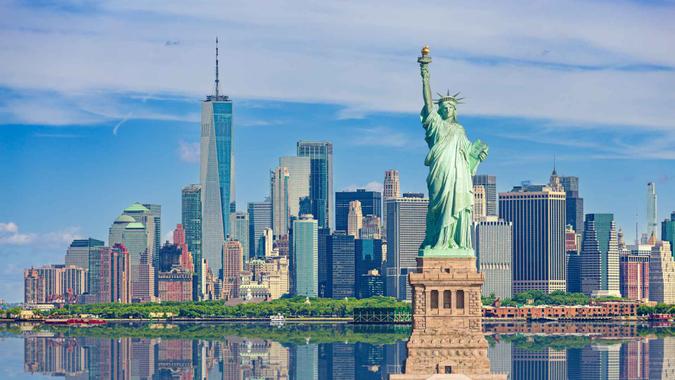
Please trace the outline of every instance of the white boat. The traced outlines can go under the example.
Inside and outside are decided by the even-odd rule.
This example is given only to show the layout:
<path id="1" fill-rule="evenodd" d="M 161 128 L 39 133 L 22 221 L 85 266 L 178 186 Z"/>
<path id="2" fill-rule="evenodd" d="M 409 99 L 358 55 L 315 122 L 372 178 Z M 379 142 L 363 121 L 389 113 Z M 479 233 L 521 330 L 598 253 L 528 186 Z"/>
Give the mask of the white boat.
<path id="1" fill-rule="evenodd" d="M 280 326 L 284 325 L 285 321 L 285 317 L 282 314 L 278 313 L 280 314 L 270 316 L 270 323 L 271 325 Z"/>

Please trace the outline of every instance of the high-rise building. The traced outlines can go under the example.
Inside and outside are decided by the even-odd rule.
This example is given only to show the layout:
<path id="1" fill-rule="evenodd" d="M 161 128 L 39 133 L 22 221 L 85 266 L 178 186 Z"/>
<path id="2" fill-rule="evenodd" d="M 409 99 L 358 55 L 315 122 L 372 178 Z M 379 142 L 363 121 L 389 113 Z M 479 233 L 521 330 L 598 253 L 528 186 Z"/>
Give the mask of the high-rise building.
<path id="1" fill-rule="evenodd" d="M 329 253 L 327 247 L 331 233 L 329 228 L 318 228 L 318 270 L 319 292 L 319 297 L 329 297 L 327 292 L 329 277 L 328 257 Z"/>
<path id="2" fill-rule="evenodd" d="M 258 244 L 259 251 L 256 255 L 257 258 L 265 258 L 274 256 L 279 254 L 274 252 L 274 241 L 273 230 L 270 228 L 265 228 L 259 239 Z"/>
<path id="3" fill-rule="evenodd" d="M 191 252 L 197 281 L 193 290 L 198 290 L 203 280 L 200 275 L 202 258 L 201 249 L 201 214 L 202 210 L 201 203 L 201 186 L 197 184 L 193 184 L 187 186 L 182 189 L 181 198 L 181 223 L 185 230 L 185 240 L 188 250 Z M 199 294 L 197 298 L 202 297 Z"/>
<path id="4" fill-rule="evenodd" d="M 298 219 L 293 221 L 292 248 L 292 254 L 291 259 L 293 283 L 293 294 L 302 296 L 318 297 L 318 221 L 305 214 Z"/>
<path id="5" fill-rule="evenodd" d="M 311 164 L 310 163 L 311 159 L 307 157 L 285 156 L 279 158 L 279 166 L 287 168 L 289 174 L 288 185 L 288 203 L 290 216 L 298 217 L 300 214 L 300 199 L 309 196 Z"/>
<path id="6" fill-rule="evenodd" d="M 659 239 L 658 230 L 657 232 L 658 224 L 658 217 L 657 198 L 656 187 L 654 182 L 649 182 L 647 185 L 647 205 L 646 209 L 647 223 L 647 235 L 650 236 L 655 235 L 657 240 Z"/>
<path id="7" fill-rule="evenodd" d="M 575 176 L 560 176 L 561 183 L 566 193 L 566 224 L 571 225 L 573 229 L 579 233 L 583 230 L 583 218 L 584 214 L 583 212 L 584 206 L 583 199 L 579 195 L 579 178 Z"/>
<path id="8" fill-rule="evenodd" d="M 230 237 L 232 240 L 236 240 L 240 242 L 242 246 L 244 257 L 247 257 L 249 254 L 249 221 L 248 213 L 244 212 L 236 212 L 230 214 L 231 233 Z"/>
<path id="9" fill-rule="evenodd" d="M 650 258 L 649 277 L 650 284 L 649 287 L 649 300 L 660 303 L 675 304 L 675 262 L 672 257 L 669 242 L 665 241 L 658 241 L 652 249 Z"/>
<path id="10" fill-rule="evenodd" d="M 328 142 L 319 142 L 299 141 L 297 144 L 297 157 L 310 157 L 310 179 L 309 198 L 311 199 L 312 213 L 317 221 L 319 227 L 327 227 L 333 229 L 333 147 L 332 143 Z"/>
<path id="11" fill-rule="evenodd" d="M 486 215 L 491 216 L 498 216 L 497 192 L 496 185 L 496 176 L 490 175 L 474 175 L 473 178 L 473 185 L 480 185 L 485 188 L 486 210 Z"/>
<path id="12" fill-rule="evenodd" d="M 65 257 L 65 265 L 73 265 L 88 270 L 89 268 L 89 261 L 90 253 L 94 251 L 97 247 L 101 247 L 106 244 L 102 241 L 91 238 L 86 239 L 77 239 L 72 242 L 67 250 Z"/>
<path id="13" fill-rule="evenodd" d="M 581 234 L 577 234 L 572 225 L 566 225 L 565 236 L 566 266 L 566 282 L 567 292 L 572 293 L 577 293 L 581 292 L 581 265 L 580 244 L 578 244 L 578 238 Z"/>
<path id="14" fill-rule="evenodd" d="M 366 215 L 363 217 L 363 221 L 359 236 L 360 239 L 382 239 L 382 226 L 380 217 L 373 215 Z"/>
<path id="15" fill-rule="evenodd" d="M 385 200 L 393 198 L 398 198 L 401 196 L 400 183 L 399 171 L 392 169 L 390 170 L 386 170 L 384 179 L 383 188 L 383 199 Z"/>
<path id="16" fill-rule="evenodd" d="M 586 214 L 583 243 L 581 253 L 581 282 L 582 292 L 590 296 L 620 296 L 619 277 L 619 261 L 618 238 L 613 214 L 595 214 Z"/>
<path id="17" fill-rule="evenodd" d="M 275 236 L 284 236 L 288 234 L 290 213 L 289 204 L 289 195 L 288 191 L 289 185 L 289 170 L 285 167 L 277 167 L 276 169 L 270 172 L 270 191 L 272 203 L 272 226 Z"/>
<path id="18" fill-rule="evenodd" d="M 555 191 L 548 185 L 524 185 L 514 187 L 511 192 L 499 193 L 499 210 L 500 216 L 504 221 L 513 223 L 513 294 L 529 290 L 540 290 L 547 292 L 566 289 L 565 222 L 565 193 L 561 191 Z"/>
<path id="19" fill-rule="evenodd" d="M 328 265 L 328 277 L 327 296 L 337 299 L 342 299 L 346 297 L 355 297 L 355 243 L 354 236 L 349 235 L 342 231 L 336 231 L 327 239 Z"/>
<path id="20" fill-rule="evenodd" d="M 129 303 L 131 299 L 130 294 L 130 269 L 129 256 L 125 247 L 119 243 L 112 247 L 96 247 L 91 253 L 89 257 L 89 265 L 90 269 L 88 275 L 90 287 L 84 303 L 108 303 L 112 302 L 125 303 Z"/>
<path id="21" fill-rule="evenodd" d="M 639 244 L 629 248 L 622 244 L 620 239 L 620 286 L 621 296 L 628 299 L 637 300 L 647 300 L 649 297 L 649 274 L 650 258 L 652 246 Z"/>
<path id="22" fill-rule="evenodd" d="M 392 170 L 386 170 L 384 179 L 383 188 L 383 201 L 393 198 L 397 198 L 401 197 L 399 170 L 390 169 Z M 382 235 L 386 236 L 386 211 L 385 209 L 381 217 L 383 229 L 382 230 Z"/>
<path id="23" fill-rule="evenodd" d="M 387 217 L 387 256 L 385 272 L 385 291 L 386 295 L 395 297 L 401 300 L 412 300 L 411 288 L 407 279 L 408 272 L 416 270 L 416 259 L 425 236 L 426 219 L 428 204 L 428 199 L 420 197 L 402 197 L 385 200 L 385 210 Z"/>
<path id="24" fill-rule="evenodd" d="M 335 197 L 335 231 L 348 231 L 348 217 L 350 209 L 350 203 L 353 201 L 359 201 L 361 206 L 362 215 L 373 215 L 381 217 L 382 213 L 381 209 L 382 201 L 381 193 L 376 191 L 367 191 L 364 189 L 358 189 L 355 191 L 348 191 L 336 192 Z"/>
<path id="25" fill-rule="evenodd" d="M 153 243 L 154 247 L 152 252 L 154 253 L 152 257 L 153 263 L 154 268 L 155 266 L 155 271 L 157 271 L 158 260 L 157 253 L 161 247 L 161 205 L 155 204 L 143 204 L 149 211 L 150 216 L 153 220 L 154 229 L 153 236 Z M 155 289 L 157 289 L 157 281 L 155 277 Z M 155 293 L 155 297 L 159 294 Z"/>
<path id="26" fill-rule="evenodd" d="M 173 240 L 174 244 L 179 248 L 181 253 L 179 265 L 184 269 L 189 272 L 194 272 L 194 261 L 192 255 L 189 250 L 186 241 L 185 231 L 182 224 L 177 224 L 174 230 L 173 235 Z"/>
<path id="27" fill-rule="evenodd" d="M 378 296 L 384 296 L 384 281 L 378 269 L 370 269 L 367 273 L 357 276 L 357 288 L 356 293 L 358 298 L 366 298 Z"/>
<path id="28" fill-rule="evenodd" d="M 268 199 L 262 202 L 248 202 L 249 228 L 249 258 L 255 258 L 259 250 L 259 242 L 264 230 L 267 228 L 272 228 L 272 202 Z"/>
<path id="29" fill-rule="evenodd" d="M 56 265 L 48 265 L 37 268 L 32 268 L 24 270 L 24 302 L 33 304 L 46 303 L 73 303 L 77 302 L 79 297 L 85 292 L 85 286 L 87 274 L 87 270 L 76 266 Z"/>
<path id="30" fill-rule="evenodd" d="M 159 272 L 157 275 L 158 281 L 158 292 L 160 300 L 164 302 L 185 302 L 193 300 L 193 275 L 181 268 L 174 268 L 167 272 Z"/>
<path id="31" fill-rule="evenodd" d="M 349 203 L 349 207 L 347 229 L 347 234 L 356 238 L 359 238 L 361 229 L 363 225 L 363 214 L 360 201 L 354 200 Z"/>
<path id="32" fill-rule="evenodd" d="M 379 272 L 383 261 L 382 239 L 366 239 L 362 238 L 355 240 L 355 277 L 357 293 L 356 296 L 360 298 L 365 298 L 373 295 L 364 293 L 359 293 L 359 290 L 373 290 L 372 286 L 378 286 L 371 283 L 367 284 L 361 282 L 378 282 L 382 285 L 382 277 Z M 373 274 L 368 278 L 369 271 L 378 270 L 378 274 Z M 372 277 L 377 275 L 377 280 Z"/>
<path id="33" fill-rule="evenodd" d="M 137 222 L 127 224 L 121 242 L 113 242 L 123 244 L 127 249 L 129 253 L 131 276 L 131 294 L 132 302 L 148 302 L 154 299 L 155 269 L 152 263 L 152 258 L 148 246 L 149 241 L 154 248 L 154 240 L 149 237 L 149 231 L 143 223 Z"/>
<path id="34" fill-rule="evenodd" d="M 227 300 L 232 299 L 239 298 L 239 287 L 241 283 L 241 273 L 243 270 L 243 248 L 240 242 L 235 240 L 231 240 L 226 242 L 225 243 L 223 249 L 223 272 L 222 276 L 223 280 L 223 299 Z"/>
<path id="35" fill-rule="evenodd" d="M 473 221 L 478 222 L 485 219 L 487 216 L 487 207 L 485 189 L 484 185 L 473 185 L 473 196 L 474 200 L 473 207 Z"/>
<path id="36" fill-rule="evenodd" d="M 666 219 L 662 222 L 661 235 L 661 239 L 670 243 L 672 256 L 675 258 L 675 211 L 673 211 L 670 216 L 670 220 Z"/>
<path id="37" fill-rule="evenodd" d="M 223 244 L 230 233 L 229 222 L 229 215 L 234 198 L 232 191 L 234 186 L 233 167 L 233 137 L 232 117 L 233 111 L 232 102 L 228 96 L 219 94 L 218 66 L 218 49 L 216 44 L 216 70 L 215 91 L 214 95 L 210 95 L 202 102 L 201 113 L 200 181 L 201 187 L 202 219 L 202 257 L 208 260 L 209 265 L 214 273 L 218 273 L 222 268 L 221 257 Z"/>
<path id="38" fill-rule="evenodd" d="M 495 217 L 488 217 L 489 219 L 474 224 L 474 235 L 473 239 L 476 256 L 476 263 L 478 271 L 484 274 L 485 281 L 482 288 L 482 295 L 487 296 L 494 295 L 502 299 L 512 297 L 512 241 L 513 227 L 512 223 L 499 220 Z"/>

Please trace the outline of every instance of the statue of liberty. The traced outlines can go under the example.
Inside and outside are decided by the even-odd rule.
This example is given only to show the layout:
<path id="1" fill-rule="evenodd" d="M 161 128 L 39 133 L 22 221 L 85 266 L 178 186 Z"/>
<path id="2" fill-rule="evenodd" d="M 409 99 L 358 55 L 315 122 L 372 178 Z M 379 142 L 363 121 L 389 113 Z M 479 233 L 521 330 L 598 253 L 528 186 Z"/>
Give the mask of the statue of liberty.
<path id="1" fill-rule="evenodd" d="M 487 158 L 488 146 L 479 140 L 472 143 L 468 140 L 464 129 L 456 120 L 456 108 L 462 99 L 458 97 L 459 93 L 452 95 L 448 92 L 446 96 L 440 95 L 435 105 L 432 98 L 429 80 L 429 66 L 431 59 L 428 46 L 424 46 L 419 60 L 423 85 L 424 106 L 421 112 L 421 118 L 429 151 L 425 159 L 425 165 L 429 167 L 427 182 L 429 197 L 425 239 L 420 248 L 419 256 L 428 257 L 473 257 L 474 253 L 471 241 L 471 236 L 473 205 L 473 188 L 472 177 L 475 173 L 479 163 Z"/>

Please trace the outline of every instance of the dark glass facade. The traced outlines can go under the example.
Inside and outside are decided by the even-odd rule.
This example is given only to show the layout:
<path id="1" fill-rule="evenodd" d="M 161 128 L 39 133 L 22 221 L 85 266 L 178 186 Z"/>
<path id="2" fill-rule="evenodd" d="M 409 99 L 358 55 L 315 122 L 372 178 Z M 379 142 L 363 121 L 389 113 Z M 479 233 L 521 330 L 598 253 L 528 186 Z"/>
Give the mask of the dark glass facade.
<path id="1" fill-rule="evenodd" d="M 370 215 L 374 215 L 381 218 L 382 216 L 382 196 L 380 192 L 372 191 L 367 191 L 364 189 L 358 189 L 355 191 L 348 191 L 336 192 L 335 199 L 335 231 L 347 231 L 348 225 L 349 204 L 352 201 L 358 200 L 360 202 L 363 216 Z"/>

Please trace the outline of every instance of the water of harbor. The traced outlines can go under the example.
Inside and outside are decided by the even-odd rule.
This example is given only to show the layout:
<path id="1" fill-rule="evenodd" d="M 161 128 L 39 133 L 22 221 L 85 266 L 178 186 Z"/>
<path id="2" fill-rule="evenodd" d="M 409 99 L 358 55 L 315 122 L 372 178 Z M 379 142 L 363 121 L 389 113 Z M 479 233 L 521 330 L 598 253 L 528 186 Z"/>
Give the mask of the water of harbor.
<path id="1" fill-rule="evenodd" d="M 23 324 L 0 325 L 0 379 L 34 379 L 51 378 L 82 379 L 316 379 L 335 380 L 340 379 L 385 380 L 392 374 L 404 372 L 407 354 L 406 343 L 411 331 L 409 326 L 362 326 L 343 324 L 287 324 L 280 327 L 263 324 L 156 324 L 113 324 L 85 328 Z M 492 372 L 506 375 L 511 379 L 675 379 L 675 329 L 671 327 L 653 327 L 629 324 L 548 324 L 498 324 L 485 326 L 485 336 L 488 343 L 487 354 Z"/>

